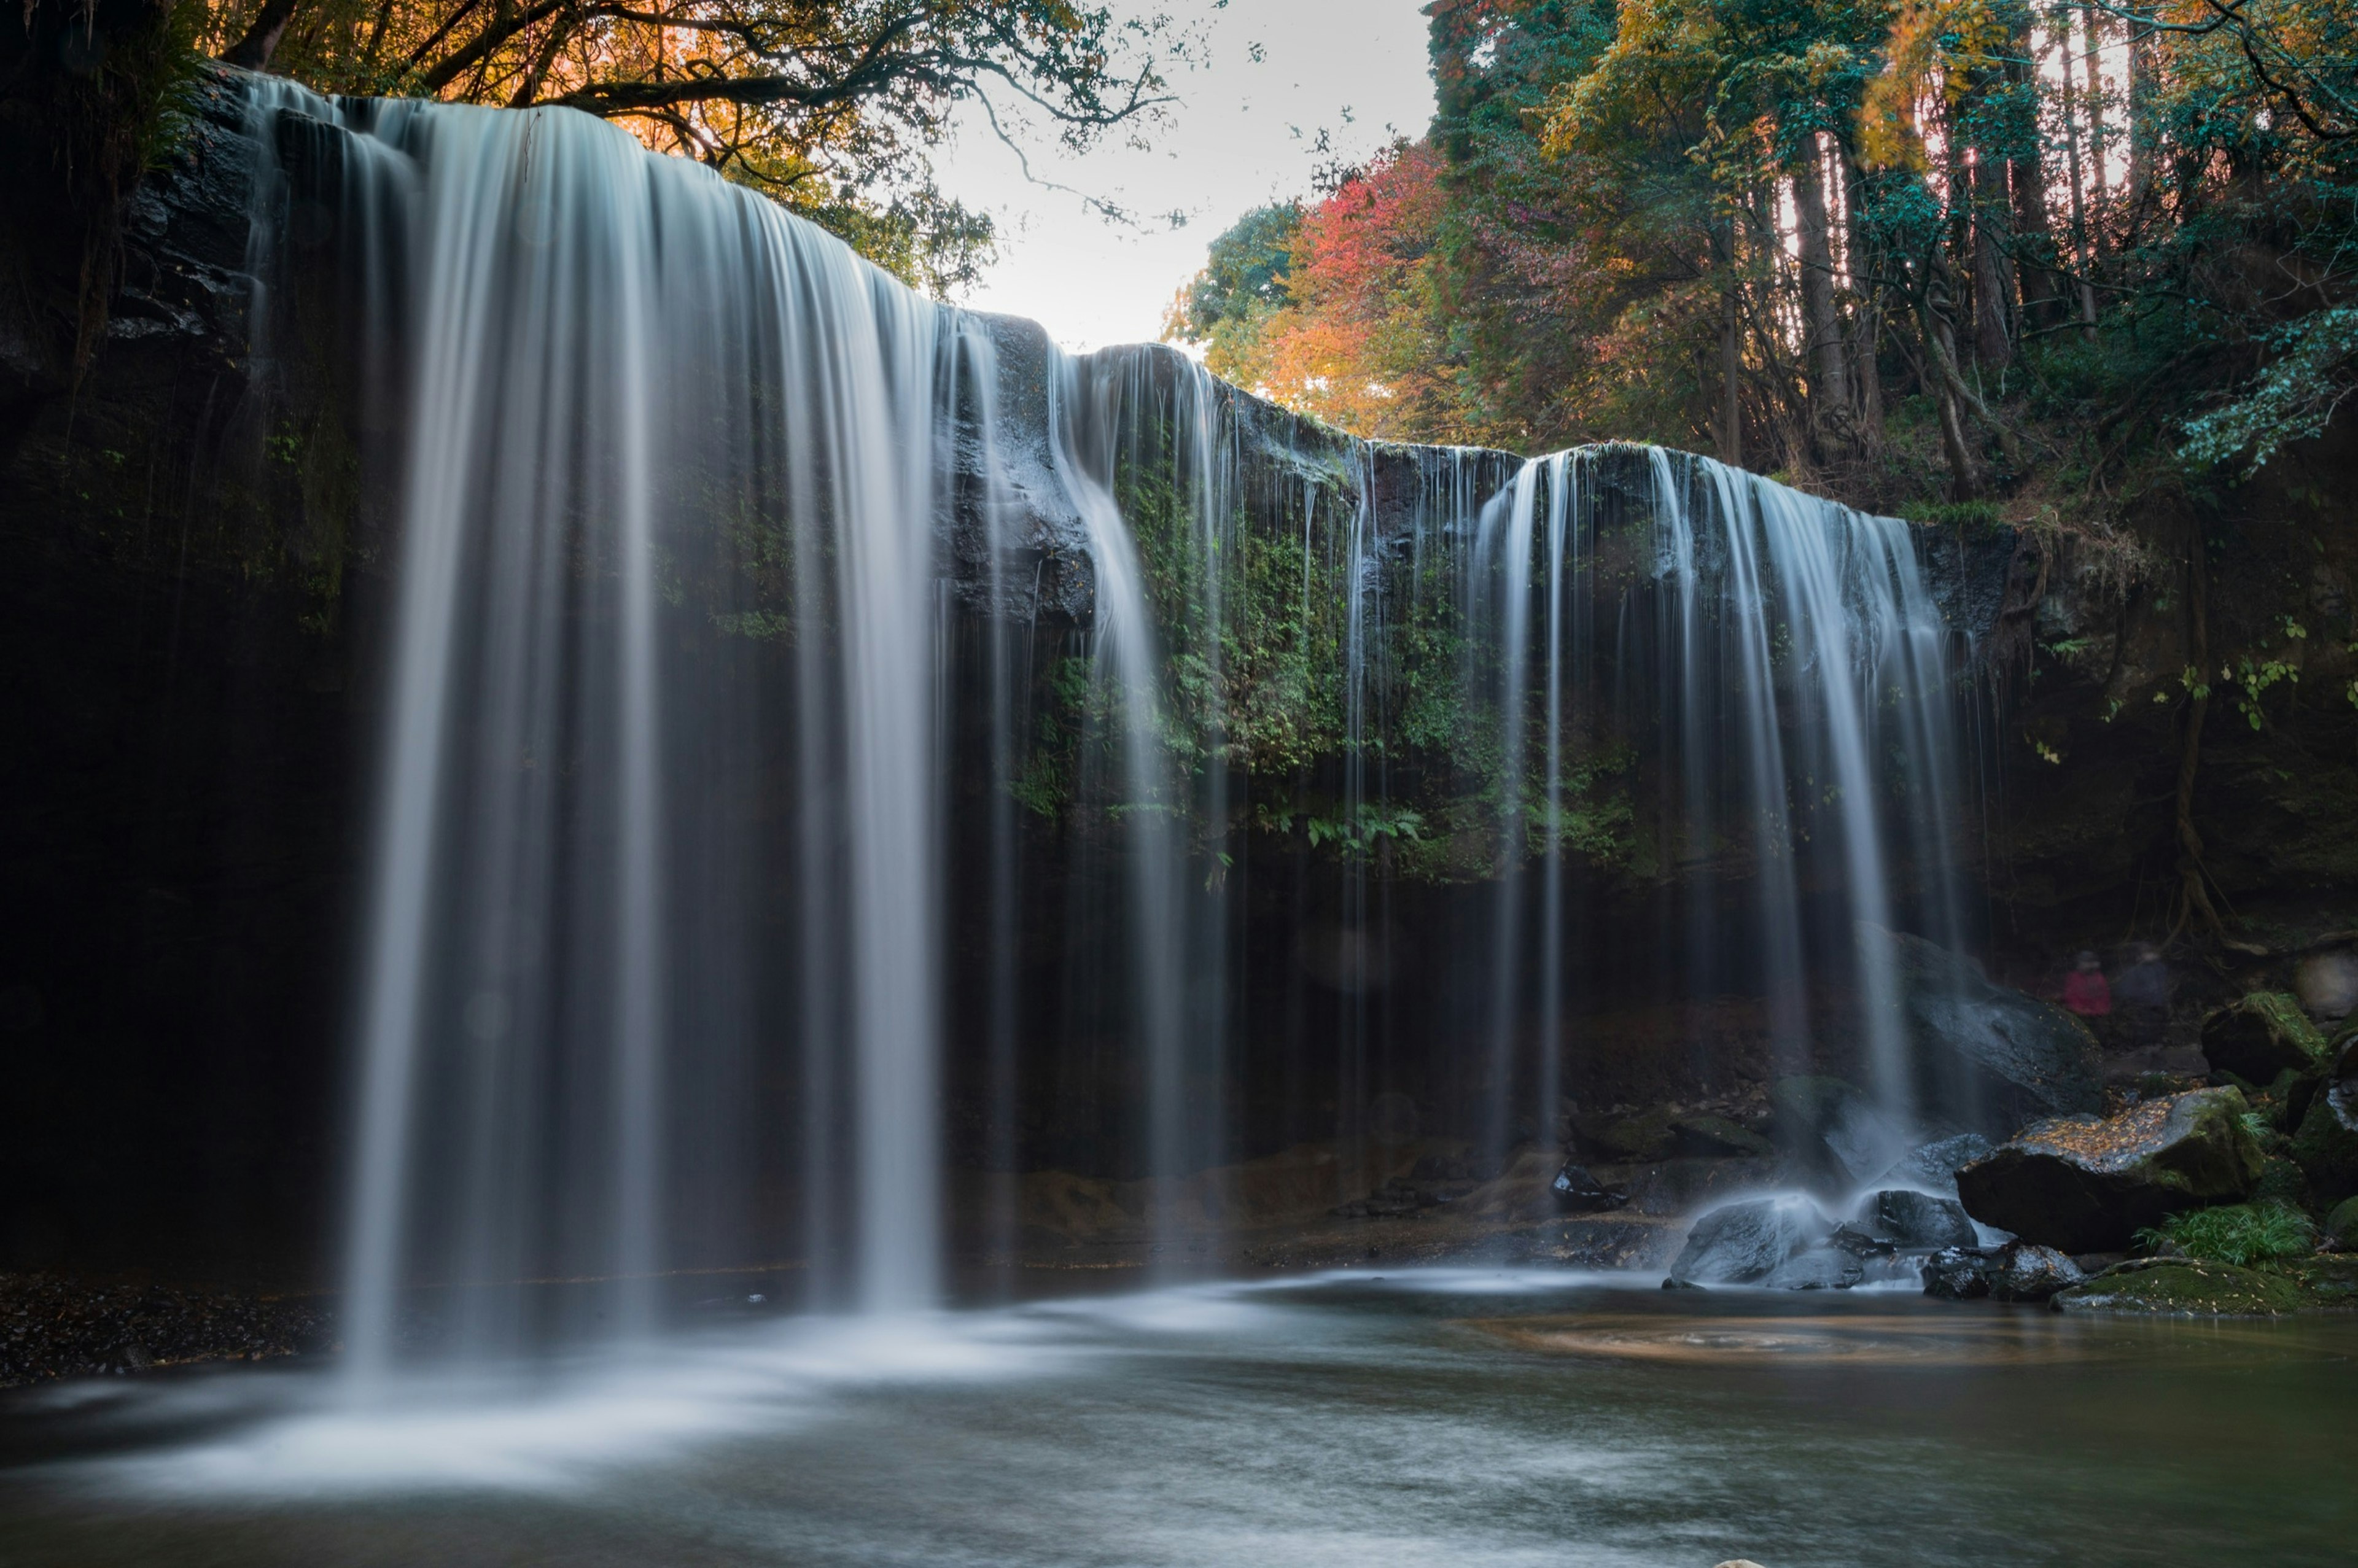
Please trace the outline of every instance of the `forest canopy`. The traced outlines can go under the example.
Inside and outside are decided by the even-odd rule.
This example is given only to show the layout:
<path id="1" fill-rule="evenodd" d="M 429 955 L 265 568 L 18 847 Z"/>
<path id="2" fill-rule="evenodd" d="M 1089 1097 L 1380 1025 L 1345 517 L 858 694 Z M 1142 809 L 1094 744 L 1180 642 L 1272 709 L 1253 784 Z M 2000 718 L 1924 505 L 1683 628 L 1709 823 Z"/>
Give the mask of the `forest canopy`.
<path id="1" fill-rule="evenodd" d="M 324 92 L 416 95 L 506 106 L 559 103 L 618 122 L 659 149 L 690 156 L 778 198 L 919 286 L 942 294 L 971 282 L 991 252 L 991 222 L 938 189 L 929 162 L 960 103 L 974 102 L 1003 134 L 1044 134 L 1074 147 L 1150 126 L 1169 102 L 1163 71 L 1189 56 L 1195 35 L 1163 16 L 1132 16 L 1081 0 L 187 0 L 201 7 L 199 45 L 233 63 L 280 72 Z"/>
<path id="2" fill-rule="evenodd" d="M 2093 517 L 2142 488 L 2263 465 L 2285 444 L 2316 435 L 2358 379 L 2358 11 L 2349 0 L 1434 0 L 1427 8 L 1440 111 L 1428 135 L 1390 147 L 1315 201 L 1249 215 L 1171 313 L 1169 336 L 1204 346 L 1214 367 L 1284 402 L 1372 435 L 1540 449 L 1614 437 L 1699 447 L 1869 505 L 2069 492 Z M 1289 215 L 1282 254 L 1240 310 L 1207 310 L 1228 250 L 1270 251 L 1273 212 Z"/>

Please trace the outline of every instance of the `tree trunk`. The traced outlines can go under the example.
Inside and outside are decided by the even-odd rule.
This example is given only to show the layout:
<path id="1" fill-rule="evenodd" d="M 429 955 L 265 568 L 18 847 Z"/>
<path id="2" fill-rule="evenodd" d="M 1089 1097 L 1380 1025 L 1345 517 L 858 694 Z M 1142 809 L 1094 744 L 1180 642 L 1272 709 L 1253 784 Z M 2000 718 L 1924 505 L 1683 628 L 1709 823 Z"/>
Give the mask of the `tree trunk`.
<path id="1" fill-rule="evenodd" d="M 297 0 L 267 0 L 244 35 L 220 58 L 228 64 L 255 70 L 265 70 L 297 8 Z"/>
<path id="2" fill-rule="evenodd" d="M 2083 4 L 2080 8 L 2087 51 L 2083 59 L 2093 167 L 2090 182 L 2093 199 L 2090 230 L 2091 255 L 2101 255 L 2104 251 L 2108 182 L 2106 165 L 2111 141 L 2104 109 L 2104 86 L 2101 65 L 2104 35 L 2099 13 L 2093 5 Z"/>
<path id="3" fill-rule="evenodd" d="M 2009 270 L 2006 254 L 2008 195 L 2003 162 L 1985 149 L 1977 149 L 1972 173 L 1974 341 L 1976 361 L 1992 369 L 2010 363 L 2014 344 Z"/>
<path id="4" fill-rule="evenodd" d="M 2016 145 L 2008 149 L 2012 211 L 2012 254 L 2018 275 L 2025 323 L 2041 327 L 2054 326 L 2062 317 L 2061 291 L 2052 265 L 2056 254 L 2049 210 L 2042 128 L 2038 111 L 2038 65 L 2042 57 L 2027 7 L 2016 37 L 2015 57 L 2006 67 L 2007 81 L 2022 116 Z"/>
<path id="5" fill-rule="evenodd" d="M 2065 127 L 2073 261 L 2077 277 L 2078 304 L 2083 334 L 2091 342 L 2095 339 L 2096 307 L 2092 277 L 2093 264 L 2084 192 L 2084 179 L 2079 115 L 2082 103 L 2093 107 L 2097 101 L 2093 92 L 2083 94 L 2078 87 L 2081 66 L 2074 59 L 2078 52 L 2070 8 L 2061 8 L 2057 14 L 2062 28 L 2062 103 Z M 2092 57 L 2086 63 L 2093 80 L 2093 64 Z"/>
<path id="6" fill-rule="evenodd" d="M 2128 223 L 2131 239 L 2146 220 L 2145 208 L 2152 190 L 2153 157 L 2151 108 L 2154 92 L 2154 47 L 2151 27 L 2143 22 L 2127 22 L 2129 58 L 2128 114 Z"/>
<path id="7" fill-rule="evenodd" d="M 1731 216 L 1714 225 L 1713 245 L 1722 281 L 1720 353 L 1721 389 L 1716 439 L 1720 460 L 1731 467 L 1743 466 L 1743 441 L 1740 384 L 1741 362 L 1740 281 L 1736 264 L 1735 222 Z"/>
<path id="8" fill-rule="evenodd" d="M 1859 434 L 1869 447 L 1880 447 L 1884 413 L 1879 356 L 1885 297 L 1879 257 L 1875 253 L 1864 214 L 1867 200 L 1866 180 L 1854 160 L 1844 151 L 1838 165 L 1844 178 L 1845 252 L 1858 297 L 1851 337 L 1851 376 Z"/>
<path id="9" fill-rule="evenodd" d="M 1823 157 L 1812 135 L 1794 176 L 1805 364 L 1812 380 L 1813 421 L 1823 427 L 1846 423 L 1849 401 L 1844 347 L 1835 293 L 1835 276 Z"/>

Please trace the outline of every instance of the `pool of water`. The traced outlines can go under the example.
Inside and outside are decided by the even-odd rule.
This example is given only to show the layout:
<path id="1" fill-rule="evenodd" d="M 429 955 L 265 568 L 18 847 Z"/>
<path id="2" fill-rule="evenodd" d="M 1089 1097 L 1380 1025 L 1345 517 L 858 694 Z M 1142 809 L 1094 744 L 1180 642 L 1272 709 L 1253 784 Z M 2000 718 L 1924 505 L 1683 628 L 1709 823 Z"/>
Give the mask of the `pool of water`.
<path id="1" fill-rule="evenodd" d="M 122 1380 L 19 1392 L 0 1402 L 0 1561 L 13 1568 L 317 1564 L 1017 1565 L 1023 1567 L 1563 1564 L 1698 1568 L 1745 1556 L 1773 1568 L 1880 1564 L 2345 1565 L 2358 1559 L 2358 1501 L 2347 1447 L 2358 1411 L 2358 1319 L 2237 1322 L 2096 1320 L 1883 1293 L 1660 1292 L 1595 1276 L 1443 1271 L 1189 1287 L 877 1323 L 789 1319 L 742 1322 L 648 1349 L 440 1387 L 422 1380 L 361 1405 L 328 1373 L 301 1368 Z"/>

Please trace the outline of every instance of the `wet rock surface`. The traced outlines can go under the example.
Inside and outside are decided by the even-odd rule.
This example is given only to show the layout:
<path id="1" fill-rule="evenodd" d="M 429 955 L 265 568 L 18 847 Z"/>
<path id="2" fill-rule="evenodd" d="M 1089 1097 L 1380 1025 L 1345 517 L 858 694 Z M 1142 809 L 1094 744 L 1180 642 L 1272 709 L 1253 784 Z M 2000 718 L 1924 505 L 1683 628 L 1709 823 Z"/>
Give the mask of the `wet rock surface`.
<path id="1" fill-rule="evenodd" d="M 1907 1130 L 1885 1114 L 1867 1095 L 1845 1080 L 1820 1076 L 1796 1076 L 1779 1079 L 1770 1086 L 1769 1096 L 1778 1141 L 1808 1171 L 1841 1191 L 1873 1178 L 1905 1155 L 1912 1141 Z"/>
<path id="2" fill-rule="evenodd" d="M 1672 1285 L 1756 1284 L 1790 1289 L 1845 1288 L 1861 1282 L 1866 1273 L 1863 1259 L 1890 1249 L 1862 1234 L 1835 1226 L 1809 1198 L 1790 1195 L 1731 1203 L 1699 1217 L 1668 1274 Z"/>
<path id="3" fill-rule="evenodd" d="M 1903 1249 L 1932 1249 L 1977 1246 L 1980 1238 L 1963 1206 L 1956 1200 L 1903 1188 L 1871 1192 L 1860 1206 L 1859 1225 L 1869 1234 Z"/>
<path id="4" fill-rule="evenodd" d="M 2036 1123 L 1987 1158 L 1957 1173 L 1961 1201 L 1974 1219 L 2070 1254 L 2125 1249 L 2139 1231 L 2182 1209 L 2248 1197 L 2264 1173 L 2264 1153 L 2244 1119 L 2250 1107 L 2238 1090 L 2219 1088 L 2191 1091 L 2135 1106 L 2113 1118 L 2057 1119 Z"/>
<path id="5" fill-rule="evenodd" d="M 1861 941 L 1881 947 L 1898 979 L 1924 1105 L 1995 1138 L 2033 1118 L 2094 1112 L 2104 1104 L 2101 1060 L 2096 1041 L 2085 1025 L 2061 1009 L 1991 980 L 1977 962 L 1913 935 L 1862 925 Z"/>
<path id="6" fill-rule="evenodd" d="M 1907 1187 L 1949 1196 L 1956 1195 L 1956 1172 L 1994 1153 L 1996 1145 L 1978 1133 L 1966 1132 L 1927 1143 L 1910 1152 L 1877 1178 L 1881 1187 Z"/>
<path id="7" fill-rule="evenodd" d="M 2314 1196 L 2321 1203 L 2337 1204 L 2358 1194 L 2358 1037 L 2342 1044 L 2333 1065 L 2311 1098 L 2292 1141 L 2291 1155 L 2308 1180 Z"/>
<path id="8" fill-rule="evenodd" d="M 2071 1257 L 2052 1248 L 2017 1242 L 2000 1249 L 1992 1260 L 1988 1292 L 1993 1298 L 2003 1302 L 2033 1303 L 2047 1302 L 2061 1292 L 2080 1284 L 2086 1276 Z"/>
<path id="9" fill-rule="evenodd" d="M 1630 1200 L 1628 1192 L 1607 1187 L 1600 1182 L 1584 1166 L 1568 1162 L 1558 1172 L 1550 1187 L 1558 1201 L 1569 1213 L 1606 1212 L 1626 1206 Z"/>
<path id="10" fill-rule="evenodd" d="M 121 1374 L 203 1362 L 252 1361 L 323 1350 L 330 1344 L 332 1322 L 314 1299 L 245 1296 L 142 1284 L 94 1283 L 45 1274 L 0 1274 L 0 1388 L 69 1378 Z"/>

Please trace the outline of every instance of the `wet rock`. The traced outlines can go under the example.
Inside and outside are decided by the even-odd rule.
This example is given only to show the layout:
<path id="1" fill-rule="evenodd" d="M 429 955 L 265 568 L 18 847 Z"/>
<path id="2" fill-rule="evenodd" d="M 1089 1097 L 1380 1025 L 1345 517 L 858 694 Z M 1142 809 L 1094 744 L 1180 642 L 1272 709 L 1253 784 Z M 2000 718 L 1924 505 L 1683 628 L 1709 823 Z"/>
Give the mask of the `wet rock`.
<path id="1" fill-rule="evenodd" d="M 2319 1202 L 2332 1204 L 2358 1195 L 2358 1037 L 2344 1043 L 2318 1092 L 2313 1095 L 2292 1141 L 2291 1155 L 2308 1179 L 2312 1192 Z"/>
<path id="2" fill-rule="evenodd" d="M 2083 1023 L 2063 1010 L 1989 980 L 1978 963 L 1916 935 L 1861 925 L 1861 943 L 1879 948 L 1898 979 L 1924 1103 L 1995 1138 L 2035 1118 L 2095 1112 L 2101 1108 L 2103 1089 L 2097 1042 Z"/>
<path id="3" fill-rule="evenodd" d="M 2321 1307 L 2346 1310 L 2358 1307 L 2358 1255 L 2338 1254 L 2320 1254 L 2308 1258 L 2287 1260 L 2277 1266 L 2298 1283 L 2311 1302 Z"/>
<path id="4" fill-rule="evenodd" d="M 1572 1212 L 1582 1213 L 1606 1212 L 1628 1206 L 1630 1198 L 1626 1192 L 1607 1187 L 1582 1165 L 1567 1162 L 1552 1181 L 1551 1188 L 1560 1206 Z"/>
<path id="5" fill-rule="evenodd" d="M 1861 1257 L 1846 1249 L 1831 1246 L 1812 1248 L 1784 1261 L 1759 1282 L 1769 1288 L 1798 1290 L 1848 1289 L 1862 1283 L 1866 1277 L 1868 1268 Z"/>
<path id="6" fill-rule="evenodd" d="M 1977 1133 L 1966 1132 L 1927 1143 L 1910 1152 L 1876 1179 L 1879 1187 L 1909 1187 L 1952 1197 L 1956 1192 L 1955 1172 L 1987 1157 L 1996 1151 L 1989 1140 Z"/>
<path id="7" fill-rule="evenodd" d="M 207 1361 L 253 1361 L 325 1348 L 332 1329 L 325 1314 L 311 1301 L 104 1282 L 89 1282 L 51 1275 L 0 1275 L 0 1389 L 59 1378 L 127 1373 Z"/>
<path id="8" fill-rule="evenodd" d="M 1662 1106 L 1635 1115 L 1582 1117 L 1574 1123 L 1584 1147 L 1600 1162 L 1649 1163 L 1678 1158 L 1773 1157 L 1777 1150 L 1770 1141 L 1726 1117 L 1702 1111 L 1686 1111 Z"/>
<path id="9" fill-rule="evenodd" d="M 1670 1279 L 1682 1284 L 1760 1283 L 1802 1254 L 1825 1246 L 1835 1228 L 1812 1202 L 1803 1197 L 1790 1195 L 1734 1203 L 1704 1215 L 1695 1223 L 1670 1271 Z"/>
<path id="10" fill-rule="evenodd" d="M 2343 947 L 2309 955 L 2297 967 L 2294 984 L 2299 1001 L 2312 1018 L 2337 1022 L 2358 1010 L 2358 950 Z"/>
<path id="11" fill-rule="evenodd" d="M 2303 1073 L 2323 1066 L 2327 1044 L 2292 995 L 2256 991 L 2203 1019 L 2202 1050 L 2214 1072 L 2230 1073 L 2255 1086 L 2267 1087 L 2286 1072 Z"/>
<path id="12" fill-rule="evenodd" d="M 1911 1250 L 1972 1247 L 1980 1239 L 1969 1216 L 1958 1200 L 1903 1188 L 1873 1192 L 1862 1202 L 1859 1218 L 1867 1231 L 1900 1249 Z"/>
<path id="13" fill-rule="evenodd" d="M 1848 1188 L 1874 1177 L 1904 1154 L 1913 1141 L 1905 1130 L 1881 1111 L 1866 1095 L 1844 1080 L 1823 1076 L 1795 1076 L 1778 1079 L 1770 1086 L 1769 1097 L 1779 1137 L 1810 1171 Z"/>
<path id="14" fill-rule="evenodd" d="M 2299 1311 L 2304 1303 L 2301 1289 L 2291 1280 L 2277 1274 L 2185 1259 L 2132 1260 L 2056 1293 L 2050 1303 L 2057 1311 L 2136 1313 L 2192 1316 L 2251 1316 L 2279 1315 Z"/>
<path id="15" fill-rule="evenodd" d="M 1673 1114 L 1663 1107 L 1638 1114 L 1617 1116 L 1585 1116 L 1576 1120 L 1582 1148 L 1593 1158 L 1607 1162 L 1649 1163 L 1670 1158 L 1674 1144 Z"/>
<path id="16" fill-rule="evenodd" d="M 1752 1284 L 1791 1290 L 1846 1289 L 1863 1282 L 1894 1249 L 1889 1243 L 1851 1227 L 1835 1225 L 1807 1197 L 1794 1195 L 1738 1202 L 1710 1212 L 1697 1220 L 1670 1271 L 1672 1285 Z"/>
<path id="17" fill-rule="evenodd" d="M 2051 1248 L 2017 1241 L 2003 1248 L 1993 1260 L 1989 1275 L 1989 1294 L 2001 1302 L 2033 1303 L 2047 1302 L 2061 1292 L 2080 1284 L 2086 1276 L 2071 1258 Z"/>
<path id="18" fill-rule="evenodd" d="M 2321 1228 L 2321 1235 L 2328 1243 L 2341 1250 L 2358 1251 L 2358 1196 L 2342 1201 L 2331 1211 Z"/>
<path id="19" fill-rule="evenodd" d="M 1926 1258 L 1921 1268 L 1924 1294 L 1948 1300 L 1985 1299 L 1991 1294 L 1991 1276 L 1995 1249 L 1950 1246 Z"/>
<path id="20" fill-rule="evenodd" d="M 2243 1119 L 2250 1108 L 2239 1090 L 2213 1087 L 2139 1104 L 2112 1119 L 2057 1119 L 2037 1123 L 1987 1158 L 1957 1173 L 1961 1201 L 1974 1219 L 2011 1232 L 2027 1241 L 2073 1253 L 2126 1248 L 2137 1231 L 2183 1209 L 2245 1198 L 2264 1173 L 2263 1151 Z"/>

